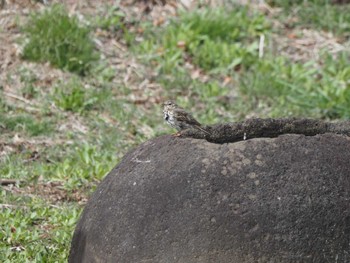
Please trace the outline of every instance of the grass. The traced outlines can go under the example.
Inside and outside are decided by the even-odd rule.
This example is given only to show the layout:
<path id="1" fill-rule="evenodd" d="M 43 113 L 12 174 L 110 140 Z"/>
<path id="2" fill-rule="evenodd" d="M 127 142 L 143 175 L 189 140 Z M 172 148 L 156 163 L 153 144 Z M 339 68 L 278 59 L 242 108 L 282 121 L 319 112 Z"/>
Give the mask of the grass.
<path id="1" fill-rule="evenodd" d="M 31 71 L 24 68 L 20 68 L 19 70 L 20 80 L 23 84 L 24 82 L 24 86 L 21 91 L 23 97 L 27 99 L 30 99 L 35 97 L 38 95 L 39 91 L 35 84 L 36 81 L 38 80 L 36 75 Z"/>
<path id="2" fill-rule="evenodd" d="M 0 121 L 1 125 L 0 129 L 3 135 L 7 132 L 22 132 L 28 136 L 33 137 L 41 135 L 48 135 L 54 131 L 53 124 L 48 121 L 44 120 L 38 120 L 27 114 L 17 114 L 13 116 L 9 116 L 2 113 L 0 113 Z"/>
<path id="3" fill-rule="evenodd" d="M 227 13 L 222 9 L 213 9 L 201 10 L 190 13 L 185 12 L 180 15 L 180 19 L 172 21 L 170 25 L 159 31 L 146 32 L 145 41 L 142 42 L 138 48 L 138 52 L 144 53 L 146 58 L 150 57 L 151 63 L 159 67 L 160 73 L 170 73 L 173 68 L 182 67 L 186 61 L 190 61 L 207 71 L 225 71 L 232 70 L 241 65 L 246 66 L 251 65 L 258 55 L 257 44 L 259 39 L 259 35 L 267 32 L 269 27 L 267 20 L 261 14 L 255 13 L 250 13 L 247 8 L 237 6 L 235 10 Z"/>
<path id="4" fill-rule="evenodd" d="M 350 38 L 350 4 L 335 4 L 330 0 L 312 0 L 306 1 L 302 0 L 294 1 L 272 0 L 268 2 L 274 6 L 279 6 L 283 8 L 286 15 L 289 16 L 292 14 L 296 14 L 298 19 L 296 19 L 293 23 L 289 25 L 294 27 L 300 25 L 309 27 L 315 29 L 319 30 L 323 30 L 331 32 L 338 36 L 341 36 L 348 39 Z"/>
<path id="5" fill-rule="evenodd" d="M 247 105 L 260 105 L 264 104 L 264 112 L 269 116 L 275 117 L 286 116 L 306 116 L 319 118 L 336 119 L 346 119 L 350 117 L 350 97 L 349 80 L 350 76 L 349 57 L 349 53 L 343 53 L 335 60 L 329 55 L 324 55 L 324 66 L 320 68 L 315 67 L 316 63 L 314 60 L 304 64 L 298 63 L 292 64 L 289 60 L 281 57 L 277 58 L 264 60 L 257 64 L 242 80 L 241 87 L 241 91 L 246 101 Z"/>
<path id="6" fill-rule="evenodd" d="M 2 253 L 0 253 L 0 262 L 65 262 L 68 256 L 68 252 L 66 248 L 69 244 L 71 233 L 81 210 L 73 206 L 64 204 L 60 207 L 55 208 L 49 207 L 40 200 L 27 200 L 13 199 L 17 203 L 31 204 L 29 207 L 21 208 L 12 211 L 12 209 L 5 209 L 0 216 L 0 221 L 8 223 L 2 227 L 0 234 L 0 239 L 6 249 L 2 249 Z"/>
<path id="7" fill-rule="evenodd" d="M 116 6 L 106 6 L 104 11 L 104 15 L 102 16 L 94 16 L 91 18 L 93 26 L 95 27 L 109 32 L 116 33 L 119 31 L 125 31 L 127 30 L 125 26 L 125 20 L 124 22 L 125 15 L 121 9 L 120 10 L 119 6 L 115 5 Z"/>
<path id="8" fill-rule="evenodd" d="M 26 36 L 26 40 L 23 52 L 23 58 L 34 61 L 48 62 L 57 67 L 63 69 L 82 75 L 86 75 L 91 68 L 93 64 L 97 61 L 99 57 L 98 53 L 94 50 L 94 45 L 90 37 L 90 30 L 80 22 L 77 17 L 70 17 L 62 5 L 54 5 L 42 13 L 35 13 L 23 28 L 23 31 Z"/>
<path id="9" fill-rule="evenodd" d="M 177 20 L 173 20 L 168 26 L 154 33 L 146 32 L 145 39 L 136 50 L 147 62 L 158 67 L 158 81 L 162 83 L 168 91 L 172 98 L 186 94 L 190 99 L 184 102 L 185 106 L 201 103 L 205 101 L 207 108 L 217 108 L 218 110 L 205 115 L 205 122 L 212 123 L 221 120 L 238 120 L 255 111 L 255 116 L 264 117 L 305 116 L 330 119 L 344 119 L 349 118 L 350 109 L 349 96 L 349 71 L 350 53 L 346 51 L 338 54 L 335 58 L 323 50 L 322 64 L 316 61 L 310 61 L 309 63 L 293 62 L 288 58 L 274 55 L 274 50 L 266 49 L 264 58 L 258 60 L 257 39 L 262 34 L 269 36 L 270 31 L 269 22 L 259 13 L 249 12 L 246 7 L 240 7 L 230 11 L 224 11 L 220 9 L 203 10 L 181 14 Z M 190 63 L 204 72 L 209 79 L 201 82 L 197 79 L 193 79 L 189 71 L 184 69 L 185 63 Z M 225 76 L 230 76 L 234 82 L 236 86 L 224 85 L 219 81 Z M 231 90 L 235 88 L 239 95 Z"/>
<path id="10" fill-rule="evenodd" d="M 252 116 L 261 117 L 275 117 L 298 116 L 337 120 L 350 118 L 350 53 L 345 51 L 332 55 L 325 50 L 319 53 L 320 60 L 307 62 L 293 62 L 290 58 L 276 55 L 269 42 L 270 33 L 283 34 L 273 28 L 273 19 L 248 7 L 234 6 L 226 9 L 200 8 L 191 12 L 182 11 L 167 23 L 157 27 L 145 20 L 129 22 L 130 18 L 117 7 L 106 7 L 104 14 L 90 19 L 90 26 L 83 26 L 76 17 L 67 15 L 65 8 L 54 6 L 30 18 L 28 26 L 23 32 L 30 40 L 24 50 L 24 54 L 36 54 L 34 61 L 47 61 L 64 70 L 72 70 L 75 74 L 68 74 L 63 78 L 50 84 L 38 85 L 43 78 L 26 65 L 21 66 L 17 72 L 21 84 L 16 94 L 27 99 L 36 110 L 27 112 L 28 105 L 20 101 L 9 100 L 4 94 L 10 88 L 15 90 L 15 81 L 0 86 L 0 177 L 23 180 L 16 186 L 1 186 L 0 193 L 0 262 L 66 262 L 75 225 L 84 206 L 85 201 L 104 177 L 129 149 L 149 139 L 173 131 L 163 124 L 160 101 L 175 97 L 179 104 L 192 112 L 199 121 L 205 124 L 227 121 L 238 121 Z M 103 42 L 108 37 L 120 40 L 128 49 L 125 53 L 131 53 L 141 61 L 146 69 L 130 67 L 140 77 L 126 81 L 130 77 L 116 61 L 103 55 L 98 61 L 89 36 L 95 31 L 104 30 Z M 274 0 L 274 6 L 298 8 L 299 22 L 293 26 L 297 28 L 310 27 L 311 23 L 301 17 L 305 2 L 295 3 Z M 267 41 L 263 58 L 258 57 L 258 44 L 261 33 L 265 35 Z M 328 30 L 339 35 L 340 39 L 346 39 L 346 32 L 330 26 Z M 68 43 L 59 53 L 52 52 L 51 44 Z M 321 22 L 314 22 L 316 30 L 323 28 Z M 61 63 L 51 62 L 51 58 L 57 59 Z"/>
<path id="11" fill-rule="evenodd" d="M 69 111 L 83 113 L 91 109 L 98 99 L 93 94 L 89 94 L 89 90 L 83 86 L 79 79 L 73 78 L 69 82 L 64 84 L 60 82 L 56 87 L 53 96 L 53 101 L 55 101 L 56 105 L 66 111 Z"/>

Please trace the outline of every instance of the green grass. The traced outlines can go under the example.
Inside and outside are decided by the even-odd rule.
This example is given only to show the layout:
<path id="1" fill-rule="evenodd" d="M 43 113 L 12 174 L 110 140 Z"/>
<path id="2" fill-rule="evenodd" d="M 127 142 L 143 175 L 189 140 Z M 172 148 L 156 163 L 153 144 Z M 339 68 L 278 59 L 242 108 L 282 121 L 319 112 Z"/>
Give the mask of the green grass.
<path id="1" fill-rule="evenodd" d="M 29 99 L 36 97 L 38 95 L 39 91 L 35 84 L 36 81 L 38 80 L 36 75 L 31 71 L 25 68 L 21 68 L 19 69 L 20 81 L 25 84 L 21 90 L 21 93 L 24 98 Z"/>
<path id="2" fill-rule="evenodd" d="M 93 16 L 91 19 L 94 26 L 103 30 L 109 31 L 115 33 L 119 31 L 123 31 L 126 30 L 124 18 L 125 18 L 125 14 L 123 12 L 119 7 L 120 6 L 114 5 L 116 6 L 106 6 L 104 12 L 103 16 Z"/>
<path id="3" fill-rule="evenodd" d="M 77 17 L 70 17 L 61 5 L 55 5 L 41 13 L 37 13 L 33 14 L 27 24 L 23 27 L 23 31 L 27 39 L 23 51 L 23 58 L 34 61 L 48 62 L 57 67 L 63 69 L 82 75 L 86 75 L 99 57 L 98 53 L 94 49 L 94 45 L 90 37 L 90 30 L 79 21 Z"/>
<path id="4" fill-rule="evenodd" d="M 158 66 L 161 73 L 170 73 L 174 67 L 182 67 L 186 61 L 190 61 L 207 71 L 221 71 L 226 72 L 234 69 L 239 66 L 250 66 L 258 56 L 257 44 L 259 40 L 259 35 L 267 32 L 269 27 L 267 20 L 260 14 L 249 12 L 247 8 L 238 6 L 232 11 L 226 12 L 222 9 L 216 9 L 200 10 L 189 13 L 183 12 L 178 19 L 171 22 L 170 25 L 159 32 L 155 31 L 147 32 L 145 36 L 146 40 L 142 42 L 138 48 L 138 52 L 145 54 L 145 58 L 150 60 L 153 64 Z"/>
<path id="5" fill-rule="evenodd" d="M 297 20 L 288 26 L 303 26 L 310 27 L 315 29 L 328 31 L 334 33 L 335 35 L 343 37 L 349 39 L 350 35 L 350 4 L 333 4 L 331 0 L 312 0 L 306 1 L 302 0 L 294 1 L 272 0 L 268 2 L 274 6 L 279 6 L 283 8 L 285 15 L 289 16 L 294 13 L 297 18 Z M 282 21 L 284 19 L 281 17 Z"/>
<path id="6" fill-rule="evenodd" d="M 54 125 L 50 121 L 44 120 L 38 120 L 31 116 L 27 114 L 17 114 L 13 116 L 9 116 L 0 112 L 0 130 L 2 134 L 6 134 L 8 132 L 22 132 L 31 137 L 35 136 L 44 135 L 48 135 L 54 131 Z"/>
<path id="7" fill-rule="evenodd" d="M 69 252 L 67 249 L 71 235 L 80 214 L 82 208 L 75 205 L 63 204 L 59 207 L 51 207 L 41 200 L 37 198 L 32 198 L 28 200 L 12 196 L 9 193 L 3 192 L 2 200 L 8 201 L 10 199 L 20 207 L 16 209 L 4 209 L 0 215 L 0 222 L 7 222 L 0 228 L 0 238 L 2 245 L 0 249 L 0 258 L 1 262 L 66 262 Z"/>
<path id="8" fill-rule="evenodd" d="M 94 137 L 97 142 L 90 141 L 83 143 L 77 143 L 72 145 L 66 144 L 43 148 L 39 150 L 39 159 L 34 161 L 26 161 L 30 155 L 30 150 L 10 155 L 6 158 L 1 160 L 0 172 L 3 178 L 17 178 L 25 181 L 20 185 L 21 192 L 17 193 L 10 190 L 0 189 L 0 203 L 14 206 L 9 208 L 1 208 L 0 221 L 5 223 L 0 225 L 0 262 L 66 262 L 68 256 L 71 237 L 76 223 L 82 210 L 82 206 L 74 198 L 74 193 L 79 193 L 88 196 L 95 188 L 97 184 L 111 169 L 118 159 L 112 144 L 102 149 L 99 145 L 99 138 Z M 39 187 L 36 193 L 28 192 L 27 186 L 35 187 L 48 182 L 55 182 L 61 185 L 57 188 L 69 199 L 58 202 L 50 201 L 50 194 L 43 192 Z"/>
<path id="9" fill-rule="evenodd" d="M 180 11 L 178 16 L 158 28 L 145 21 L 131 21 L 118 7 L 106 7 L 105 14 L 98 17 L 90 16 L 90 28 L 85 27 L 74 17 L 68 17 L 63 7 L 53 6 L 31 18 L 28 23 L 35 31 L 23 31 L 29 39 L 34 32 L 38 34 L 30 52 L 46 54 L 37 61 L 48 61 L 51 56 L 65 62 L 60 68 L 67 70 L 71 64 L 78 75 L 69 75 L 63 79 L 39 86 L 43 78 L 31 66 L 24 65 L 15 72 L 19 77 L 20 87 L 15 91 L 16 81 L 0 84 L 0 178 L 15 178 L 23 181 L 17 188 L 5 187 L 0 188 L 0 204 L 10 205 L 0 208 L 0 262 L 66 262 L 75 225 L 84 206 L 77 200 L 76 195 L 88 197 L 108 172 L 118 163 L 128 150 L 151 138 L 174 131 L 163 123 L 160 102 L 169 98 L 176 99 L 177 103 L 190 111 L 203 124 L 242 120 L 251 116 L 272 117 L 298 116 L 337 120 L 350 118 L 350 53 L 345 51 L 334 56 L 322 50 L 319 60 L 306 63 L 291 61 L 288 57 L 276 56 L 269 44 L 271 31 L 275 31 L 271 18 L 247 7 L 232 6 L 226 9 L 200 8 L 191 12 Z M 103 57 L 100 61 L 88 60 L 82 55 L 82 64 L 73 62 L 79 53 L 70 49 L 74 41 L 82 42 L 80 33 L 73 35 L 74 30 L 82 30 L 90 49 L 80 49 L 95 56 L 89 35 L 91 30 L 102 30 L 128 47 L 127 53 L 131 52 L 144 63 L 143 67 L 130 67 L 134 72 L 125 80 L 123 64 L 112 67 L 115 62 Z M 58 184 L 51 187 L 53 191 L 60 191 L 65 198 L 55 202 L 50 194 L 40 190 L 44 184 Z M 50 53 L 50 44 L 69 43 L 64 49 L 64 56 Z M 259 60 L 257 46 L 261 33 L 266 36 L 265 55 Z M 32 104 L 7 98 L 5 94 L 10 87 L 14 93 L 27 99 Z M 143 28 L 145 33 L 138 33 L 137 39 L 132 39 L 130 32 L 135 32 L 135 25 Z M 295 28 L 309 27 L 310 23 L 300 19 Z M 151 86 L 143 89 L 141 84 L 146 78 Z M 38 109 L 34 113 L 25 111 L 28 106 Z M 31 192 L 27 188 L 35 188 L 37 192 Z M 57 25 L 61 29 L 49 29 Z M 274 5 L 283 5 L 276 0 Z M 295 4 L 286 6 L 298 8 Z"/>
<path id="10" fill-rule="evenodd" d="M 221 9 L 201 10 L 190 13 L 182 13 L 177 20 L 172 21 L 169 25 L 157 32 L 150 33 L 146 32 L 145 36 L 146 40 L 135 50 L 149 63 L 158 66 L 158 81 L 163 84 L 169 97 L 175 97 L 184 96 L 188 97 L 183 106 L 205 103 L 208 108 L 215 108 L 210 113 L 206 112 L 204 122 L 211 123 L 219 121 L 241 119 L 252 112 L 261 117 L 305 116 L 332 119 L 344 119 L 350 117 L 349 90 L 349 82 L 350 59 L 348 52 L 343 52 L 334 58 L 325 51 L 322 57 L 322 65 L 315 61 L 307 63 L 296 63 L 287 58 L 271 55 L 275 52 L 266 45 L 264 58 L 258 59 L 257 43 L 259 35 L 264 34 L 269 38 L 270 26 L 265 17 L 258 13 L 250 12 L 244 7 L 225 11 Z M 209 81 L 201 81 L 191 78 L 190 72 L 183 68 L 186 62 L 193 64 L 209 77 Z M 232 77 L 235 86 L 228 85 L 224 86 L 220 81 L 226 74 Z"/>
<path id="11" fill-rule="evenodd" d="M 324 55 L 324 65 L 319 68 L 314 60 L 304 64 L 300 63 L 292 63 L 283 57 L 268 59 L 261 61 L 249 72 L 242 79 L 240 89 L 247 105 L 259 105 L 265 109 L 265 114 L 275 117 L 286 116 L 304 116 L 333 119 L 343 119 L 350 118 L 350 84 L 348 81 L 350 78 L 350 69 L 349 65 L 350 61 L 349 53 L 343 53 L 335 60 L 329 55 Z"/>
<path id="12" fill-rule="evenodd" d="M 68 83 L 64 84 L 58 84 L 53 95 L 53 100 L 55 101 L 56 105 L 63 109 L 63 110 L 82 113 L 87 110 L 91 109 L 96 101 L 96 98 L 88 95 L 88 91 L 82 84 L 78 79 L 71 79 Z"/>

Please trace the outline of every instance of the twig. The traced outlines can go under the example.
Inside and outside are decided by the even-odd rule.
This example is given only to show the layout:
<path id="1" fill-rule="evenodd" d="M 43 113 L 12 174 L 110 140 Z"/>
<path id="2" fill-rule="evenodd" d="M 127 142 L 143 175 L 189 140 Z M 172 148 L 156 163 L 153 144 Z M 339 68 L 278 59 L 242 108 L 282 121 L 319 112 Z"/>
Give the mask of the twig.
<path id="1" fill-rule="evenodd" d="M 6 185 L 15 184 L 19 184 L 24 182 L 23 180 L 15 179 L 0 179 L 0 185 Z"/>
<path id="2" fill-rule="evenodd" d="M 10 105 L 13 107 L 24 110 L 27 112 L 35 113 L 40 112 L 40 110 L 31 106 L 19 105 Z"/>
<path id="3" fill-rule="evenodd" d="M 113 46 L 114 46 L 119 49 L 123 52 L 126 52 L 126 48 L 119 43 L 120 42 L 113 40 L 115 41 L 112 41 Z"/>
<path id="4" fill-rule="evenodd" d="M 40 110 L 32 106 L 36 106 L 35 104 L 28 100 L 22 97 L 15 94 L 14 94 L 7 92 L 3 92 L 4 95 L 13 99 L 15 99 L 25 103 L 26 104 L 27 104 L 26 106 L 16 105 L 12 105 L 15 106 L 17 108 L 23 109 L 29 112 L 40 112 Z M 27 106 L 28 105 L 30 106 Z"/>
<path id="5" fill-rule="evenodd" d="M 262 33 L 262 35 L 260 35 L 259 48 L 259 58 L 262 58 L 264 54 L 264 43 L 265 37 Z"/>
<path id="6" fill-rule="evenodd" d="M 7 92 L 3 92 L 3 94 L 11 98 L 19 100 L 27 104 L 32 105 L 34 104 L 30 101 L 26 99 L 15 94 L 14 94 Z"/>
<path id="7" fill-rule="evenodd" d="M 0 209 L 9 208 L 19 208 L 28 209 L 28 207 L 26 206 L 21 206 L 9 204 L 0 204 Z"/>

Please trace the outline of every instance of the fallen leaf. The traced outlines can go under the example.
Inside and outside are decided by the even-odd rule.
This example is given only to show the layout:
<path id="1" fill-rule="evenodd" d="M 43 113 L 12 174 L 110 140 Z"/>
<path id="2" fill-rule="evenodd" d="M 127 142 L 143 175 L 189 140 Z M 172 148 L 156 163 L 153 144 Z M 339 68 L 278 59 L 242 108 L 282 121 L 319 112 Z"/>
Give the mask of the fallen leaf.
<path id="1" fill-rule="evenodd" d="M 185 49 L 186 47 L 186 42 L 184 41 L 178 41 L 177 43 L 177 47 L 181 49 Z"/>

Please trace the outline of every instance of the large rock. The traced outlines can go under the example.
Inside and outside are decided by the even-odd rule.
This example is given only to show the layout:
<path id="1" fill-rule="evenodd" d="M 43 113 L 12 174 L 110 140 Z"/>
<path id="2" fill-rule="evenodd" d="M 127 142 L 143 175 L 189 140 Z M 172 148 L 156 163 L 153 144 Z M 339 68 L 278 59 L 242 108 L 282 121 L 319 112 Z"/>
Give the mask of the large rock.
<path id="1" fill-rule="evenodd" d="M 119 165 L 111 171 L 99 186 L 84 210 L 73 237 L 69 262 L 122 262 L 129 263 L 148 262 L 181 263 L 204 262 L 212 263 L 267 262 L 350 262 L 350 137 L 339 135 L 325 134 L 309 137 L 298 135 L 285 135 L 272 139 L 256 139 L 226 144 L 214 144 L 203 140 L 163 136 L 147 142 L 127 154 Z"/>

